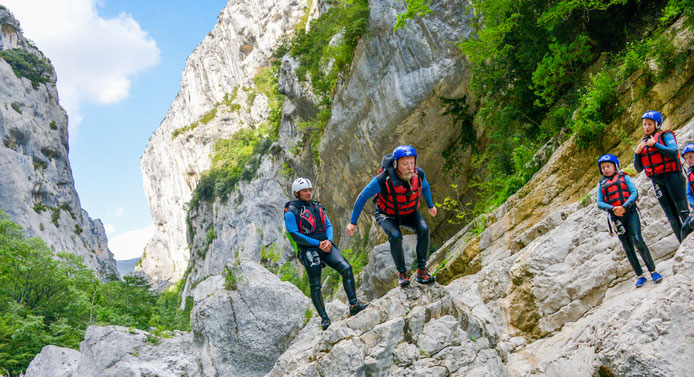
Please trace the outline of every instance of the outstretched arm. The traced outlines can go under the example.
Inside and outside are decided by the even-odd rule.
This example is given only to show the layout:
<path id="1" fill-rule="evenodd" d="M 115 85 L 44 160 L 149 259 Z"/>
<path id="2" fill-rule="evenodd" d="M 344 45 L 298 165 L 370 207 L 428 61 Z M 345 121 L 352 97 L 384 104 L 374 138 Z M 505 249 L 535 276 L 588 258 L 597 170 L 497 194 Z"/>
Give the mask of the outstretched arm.
<path id="1" fill-rule="evenodd" d="M 362 191 L 356 201 L 354 206 L 350 220 L 350 224 L 356 224 L 366 202 L 371 198 L 380 192 L 380 187 L 376 178 L 374 177 L 366 187 Z"/>

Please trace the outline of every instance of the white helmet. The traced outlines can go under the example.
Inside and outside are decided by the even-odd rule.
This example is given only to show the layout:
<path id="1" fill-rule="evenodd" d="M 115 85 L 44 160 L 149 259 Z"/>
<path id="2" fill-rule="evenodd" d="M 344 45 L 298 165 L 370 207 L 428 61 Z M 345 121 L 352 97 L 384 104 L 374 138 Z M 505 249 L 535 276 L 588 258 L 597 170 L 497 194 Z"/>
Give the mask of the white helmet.
<path id="1" fill-rule="evenodd" d="M 292 192 L 297 194 L 300 190 L 308 188 L 312 188 L 312 184 L 311 183 L 307 178 L 301 177 L 295 180 L 292 185 Z"/>

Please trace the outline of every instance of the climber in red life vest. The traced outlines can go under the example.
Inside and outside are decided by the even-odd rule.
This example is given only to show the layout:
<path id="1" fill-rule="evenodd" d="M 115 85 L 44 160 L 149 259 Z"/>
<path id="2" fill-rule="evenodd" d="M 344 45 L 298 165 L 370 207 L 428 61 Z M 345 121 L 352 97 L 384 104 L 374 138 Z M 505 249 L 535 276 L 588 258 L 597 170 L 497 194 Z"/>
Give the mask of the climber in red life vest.
<path id="1" fill-rule="evenodd" d="M 312 192 L 312 184 L 307 178 L 297 178 L 292 185 L 292 192 L 296 199 L 286 203 L 284 215 L 286 228 L 289 234 L 299 247 L 298 258 L 305 268 L 309 278 L 310 291 L 311 299 L 321 319 L 321 329 L 326 330 L 331 323 L 324 306 L 321 291 L 321 271 L 323 266 L 327 265 L 339 272 L 342 276 L 344 289 L 347 295 L 350 306 L 350 316 L 353 316 L 368 306 L 357 301 L 354 275 L 351 266 L 341 253 L 339 249 L 332 244 L 333 234 L 333 229 L 325 210 L 319 202 L 311 200 Z"/>
<path id="2" fill-rule="evenodd" d="M 386 234 L 390 244 L 390 250 L 398 272 L 399 284 L 403 288 L 410 283 L 404 257 L 402 243 L 403 237 L 399 226 L 403 226 L 414 231 L 417 237 L 416 253 L 417 257 L 417 266 L 416 281 L 425 284 L 433 283 L 435 278 L 426 271 L 426 261 L 428 256 L 430 236 L 428 224 L 418 210 L 421 195 L 426 200 L 431 217 L 436 216 L 437 210 L 433 203 L 429 184 L 422 169 L 415 166 L 417 153 L 409 144 L 396 147 L 392 153 L 383 157 L 381 170 L 361 192 L 355 203 L 347 229 L 347 233 L 352 236 L 356 229 L 356 224 L 366 202 L 370 198 L 376 196 L 374 201 L 376 205 L 375 218 Z"/>
<path id="3" fill-rule="evenodd" d="M 685 180 L 681 172 L 682 168 L 679 158 L 677 142 L 674 133 L 668 130 L 660 131 L 664 119 L 658 111 L 648 111 L 642 115 L 645 137 L 635 150 L 634 167 L 639 172 L 643 171 L 652 181 L 656 196 L 664 212 L 677 239 L 681 242 L 681 231 L 683 223 L 689 215 L 689 209 L 687 204 L 685 188 Z"/>
<path id="4" fill-rule="evenodd" d="M 646 280 L 634 249 L 635 244 L 654 282 L 659 283 L 663 277 L 657 272 L 649 250 L 643 239 L 641 232 L 640 219 L 635 203 L 638 196 L 638 191 L 628 175 L 620 171 L 618 158 L 611 154 L 605 154 L 598 159 L 598 166 L 603 176 L 597 187 L 597 204 L 600 209 L 607 211 L 617 230 L 618 237 L 624 249 L 628 260 L 637 276 L 636 288 L 645 285 Z"/>
<path id="5" fill-rule="evenodd" d="M 682 150 L 681 155 L 689 167 L 687 171 L 687 176 L 686 195 L 690 206 L 694 209 L 694 143 L 688 143 Z M 683 224 L 681 232 L 681 240 L 684 240 L 694 229 L 694 213 L 690 214 Z"/>

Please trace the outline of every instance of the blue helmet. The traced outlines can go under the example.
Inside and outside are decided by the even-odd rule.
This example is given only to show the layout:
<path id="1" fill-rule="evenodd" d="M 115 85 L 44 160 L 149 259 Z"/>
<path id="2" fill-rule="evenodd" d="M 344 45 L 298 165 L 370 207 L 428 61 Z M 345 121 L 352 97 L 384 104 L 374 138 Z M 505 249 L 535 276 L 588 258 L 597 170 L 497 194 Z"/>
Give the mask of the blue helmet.
<path id="1" fill-rule="evenodd" d="M 617 170 L 619 170 L 619 161 L 617 157 L 615 155 L 611 154 L 606 154 L 601 156 L 598 160 L 597 164 L 600 171 L 602 174 L 602 171 L 600 167 L 600 164 L 604 162 L 610 162 L 614 163 Z"/>
<path id="2" fill-rule="evenodd" d="M 662 127 L 663 119 L 662 114 L 657 111 L 648 111 L 643 114 L 641 118 L 644 119 L 649 119 L 653 120 L 656 124 L 656 129 L 660 129 L 661 125 Z"/>
<path id="3" fill-rule="evenodd" d="M 694 143 L 690 143 L 686 145 L 682 148 L 681 155 L 684 159 L 684 155 L 687 153 L 694 152 Z"/>
<path id="4" fill-rule="evenodd" d="M 393 152 L 393 164 L 397 169 L 397 160 L 403 157 L 412 156 L 414 156 L 416 162 L 416 158 L 417 154 L 416 151 L 412 146 L 406 145 L 402 145 L 397 147 L 396 147 Z"/>

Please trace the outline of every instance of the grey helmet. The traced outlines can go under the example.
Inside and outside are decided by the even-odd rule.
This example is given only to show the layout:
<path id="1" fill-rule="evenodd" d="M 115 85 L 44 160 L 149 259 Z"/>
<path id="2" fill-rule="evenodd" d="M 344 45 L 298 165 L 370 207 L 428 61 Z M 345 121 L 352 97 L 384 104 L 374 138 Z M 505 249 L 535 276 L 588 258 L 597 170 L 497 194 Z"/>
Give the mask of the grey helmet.
<path id="1" fill-rule="evenodd" d="M 295 179 L 292 185 L 292 192 L 294 193 L 298 193 L 299 191 L 303 189 L 312 188 L 312 184 L 311 183 L 307 178 L 302 177 Z"/>

